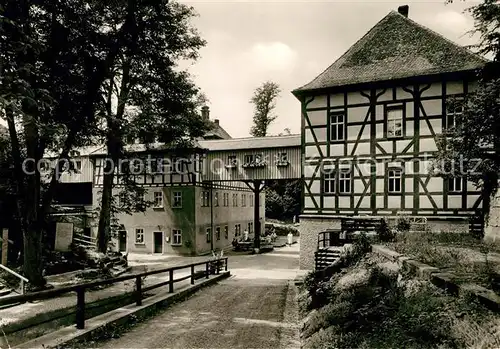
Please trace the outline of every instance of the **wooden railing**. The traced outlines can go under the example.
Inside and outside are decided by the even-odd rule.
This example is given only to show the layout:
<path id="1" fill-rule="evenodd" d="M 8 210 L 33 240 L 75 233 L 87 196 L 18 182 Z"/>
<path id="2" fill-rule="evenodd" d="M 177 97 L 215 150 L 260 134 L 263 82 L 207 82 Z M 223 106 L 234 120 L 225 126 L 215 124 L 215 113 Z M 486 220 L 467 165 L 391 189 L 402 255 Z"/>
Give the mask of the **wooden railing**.
<path id="1" fill-rule="evenodd" d="M 76 233 L 73 237 L 73 241 L 82 245 L 91 246 L 96 246 L 97 244 L 97 239 L 81 234 Z"/>
<path id="2" fill-rule="evenodd" d="M 178 282 L 190 279 L 193 285 L 196 279 L 202 277 L 208 279 L 210 274 L 219 274 L 223 266 L 226 272 L 228 268 L 228 257 L 224 258 L 168 268 L 156 270 L 135 274 L 122 276 L 110 279 L 102 280 L 71 286 L 63 287 L 55 289 L 8 297 L 0 299 L 0 306 L 41 300 L 54 298 L 72 292 L 76 292 L 77 299 L 76 310 L 76 325 L 77 329 L 83 329 L 85 326 L 85 290 L 99 286 L 108 285 L 129 280 L 135 279 L 135 295 L 136 305 L 140 306 L 144 297 L 144 293 L 153 289 L 168 285 L 170 294 L 174 292 L 174 284 Z M 151 275 L 160 274 L 163 273 L 169 273 L 169 280 L 143 288 L 142 282 L 142 278 Z M 173 271 L 190 268 L 190 274 L 186 276 L 174 279 Z M 195 266 L 205 265 L 205 270 L 199 272 L 195 272 Z"/>
<path id="3" fill-rule="evenodd" d="M 0 263 L 0 268 L 4 270 L 14 276 L 20 279 L 20 292 L 22 296 L 23 294 L 24 296 L 26 283 L 30 282 L 29 281 L 27 278 L 15 272 L 9 268 L 1 264 Z"/>

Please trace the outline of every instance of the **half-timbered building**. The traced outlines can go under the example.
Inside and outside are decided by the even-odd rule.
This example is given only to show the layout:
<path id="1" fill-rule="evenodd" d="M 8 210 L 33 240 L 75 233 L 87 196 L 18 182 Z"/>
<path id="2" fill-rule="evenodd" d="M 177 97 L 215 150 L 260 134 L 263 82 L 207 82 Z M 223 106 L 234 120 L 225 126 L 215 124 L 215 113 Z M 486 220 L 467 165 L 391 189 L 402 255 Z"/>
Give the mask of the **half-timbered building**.
<path id="1" fill-rule="evenodd" d="M 412 217 L 422 217 L 433 230 L 468 230 L 468 218 L 481 208 L 481 193 L 456 171 L 449 177 L 438 176 L 430 170 L 436 154 L 438 137 L 454 126 L 461 108 L 459 103 L 450 103 L 450 98 L 461 99 L 474 88 L 477 70 L 484 66 L 486 60 L 429 29 L 408 18 L 408 6 L 401 6 L 397 11 L 391 11 L 345 53 L 323 72 L 309 83 L 292 92 L 301 102 L 303 172 L 304 180 L 303 214 L 301 218 L 301 268 L 312 268 L 318 232 L 330 228 L 337 228 L 343 216 L 376 216 L 393 217 L 402 214 Z"/>

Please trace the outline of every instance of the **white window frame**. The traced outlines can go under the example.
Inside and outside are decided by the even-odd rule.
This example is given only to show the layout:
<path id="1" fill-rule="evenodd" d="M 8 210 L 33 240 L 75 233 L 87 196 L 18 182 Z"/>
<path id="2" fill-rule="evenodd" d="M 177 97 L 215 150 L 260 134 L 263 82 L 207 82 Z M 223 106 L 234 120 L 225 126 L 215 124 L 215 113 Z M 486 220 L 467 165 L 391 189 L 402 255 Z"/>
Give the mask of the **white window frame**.
<path id="1" fill-rule="evenodd" d="M 182 245 L 182 233 L 181 229 L 173 229 L 172 232 L 172 245 L 178 245 L 176 246 Z"/>
<path id="2" fill-rule="evenodd" d="M 352 173 L 350 169 L 340 169 L 339 172 L 339 180 L 338 178 L 339 186 L 339 194 L 351 194 L 352 192 Z"/>
<path id="3" fill-rule="evenodd" d="M 457 116 L 459 116 L 463 114 L 464 110 L 464 99 L 461 97 L 457 97 L 454 101 L 454 106 L 453 110 L 450 110 L 451 106 L 450 106 L 447 101 L 446 105 L 446 109 L 445 130 L 449 130 L 453 128 L 457 125 Z M 450 120 L 454 120 L 451 122 L 450 124 Z"/>
<path id="4" fill-rule="evenodd" d="M 155 191 L 154 194 L 154 208 L 163 208 L 163 192 L 161 191 Z"/>
<path id="5" fill-rule="evenodd" d="M 464 188 L 463 187 L 463 177 L 451 177 L 453 178 L 448 178 L 448 192 L 453 193 L 462 193 Z"/>
<path id="6" fill-rule="evenodd" d="M 402 106 L 389 107 L 386 109 L 387 121 L 387 138 L 399 138 L 404 136 L 403 128 L 404 114 L 404 110 Z"/>
<path id="7" fill-rule="evenodd" d="M 336 142 L 339 141 L 344 141 L 346 137 L 345 133 L 346 133 L 345 125 L 346 117 L 345 113 L 334 113 L 330 114 L 330 141 Z M 338 135 L 341 134 L 340 136 Z"/>
<path id="8" fill-rule="evenodd" d="M 145 243 L 144 238 L 144 229 L 140 228 L 136 228 L 135 231 L 135 244 L 142 245 L 146 244 Z"/>
<path id="9" fill-rule="evenodd" d="M 246 194 L 241 194 L 241 205 L 242 207 L 246 207 Z"/>
<path id="10" fill-rule="evenodd" d="M 328 172 L 324 172 L 323 177 L 323 192 L 329 194 L 336 193 L 336 186 L 335 188 L 336 182 L 336 172 L 330 169 L 329 168 Z"/>
<path id="11" fill-rule="evenodd" d="M 253 207 L 254 205 L 254 196 L 252 193 L 250 196 L 250 207 Z"/>
<path id="12" fill-rule="evenodd" d="M 212 234 L 211 228 L 206 228 L 206 242 L 209 243 L 211 242 Z"/>
<path id="13" fill-rule="evenodd" d="M 401 169 L 389 168 L 387 172 L 387 189 L 388 193 L 395 194 L 401 194 L 402 192 L 402 187 L 403 177 Z M 396 190 L 397 184 L 399 180 L 399 190 Z M 392 184 L 392 191 L 391 188 L 391 182 Z"/>
<path id="14" fill-rule="evenodd" d="M 172 194 L 172 207 L 175 208 L 182 208 L 182 192 L 180 191 L 174 191 Z M 177 203 L 176 196 L 178 199 L 179 204 L 177 206 L 176 201 Z"/>
<path id="15" fill-rule="evenodd" d="M 238 207 L 238 195 L 237 193 L 233 193 L 233 207 Z"/>
<path id="16" fill-rule="evenodd" d="M 216 229 L 215 233 L 216 235 L 216 241 L 220 241 L 221 235 L 221 231 L 220 226 L 217 226 Z"/>
<path id="17" fill-rule="evenodd" d="M 220 193 L 216 192 L 214 194 L 214 207 L 218 207 L 219 205 L 219 194 Z"/>
<path id="18" fill-rule="evenodd" d="M 227 240 L 229 237 L 229 228 L 227 224 L 224 228 L 225 239 Z"/>

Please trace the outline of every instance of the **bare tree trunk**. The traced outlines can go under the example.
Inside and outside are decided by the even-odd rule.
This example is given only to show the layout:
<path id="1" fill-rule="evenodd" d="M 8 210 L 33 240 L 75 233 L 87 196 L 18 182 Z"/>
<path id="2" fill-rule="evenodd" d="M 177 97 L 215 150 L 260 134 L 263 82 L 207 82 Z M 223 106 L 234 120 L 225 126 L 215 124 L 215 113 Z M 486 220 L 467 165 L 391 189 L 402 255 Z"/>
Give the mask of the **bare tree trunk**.
<path id="1" fill-rule="evenodd" d="M 114 176 L 114 169 L 115 165 L 114 161 L 107 161 L 104 168 L 103 187 L 101 201 L 101 208 L 99 216 L 98 231 L 97 241 L 98 245 L 98 252 L 106 253 L 109 241 L 111 234 L 110 229 L 111 231 L 111 215 L 112 195 Z"/>

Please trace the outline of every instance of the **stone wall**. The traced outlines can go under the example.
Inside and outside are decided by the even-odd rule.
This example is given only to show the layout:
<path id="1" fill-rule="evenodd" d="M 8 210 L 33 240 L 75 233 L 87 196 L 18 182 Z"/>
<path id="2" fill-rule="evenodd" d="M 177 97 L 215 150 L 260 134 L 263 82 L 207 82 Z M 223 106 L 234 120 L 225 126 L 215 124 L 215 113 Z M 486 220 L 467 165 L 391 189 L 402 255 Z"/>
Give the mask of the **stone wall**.
<path id="1" fill-rule="evenodd" d="M 487 221 L 485 225 L 485 229 L 484 240 L 488 242 L 496 243 L 500 243 L 500 189 L 492 196 L 490 204 L 490 210 L 489 215 Z"/>
<path id="2" fill-rule="evenodd" d="M 300 224 L 299 228 L 300 234 L 300 254 L 299 269 L 314 270 L 314 253 L 317 249 L 318 234 L 328 229 L 340 229 L 340 218 L 333 217 L 309 216 L 300 216 Z"/>

